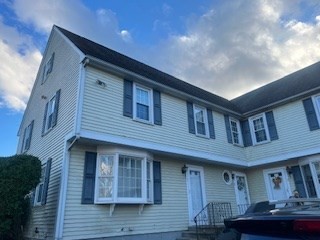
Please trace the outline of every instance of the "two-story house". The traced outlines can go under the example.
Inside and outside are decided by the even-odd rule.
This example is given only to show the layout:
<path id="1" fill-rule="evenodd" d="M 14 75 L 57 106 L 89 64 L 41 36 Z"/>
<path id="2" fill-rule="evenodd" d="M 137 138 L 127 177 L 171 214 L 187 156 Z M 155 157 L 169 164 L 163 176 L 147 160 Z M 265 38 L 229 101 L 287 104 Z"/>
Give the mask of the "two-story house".
<path id="1" fill-rule="evenodd" d="M 320 197 L 320 62 L 308 67 L 230 101 L 192 85 L 59 27 L 53 26 L 19 131 L 18 153 L 32 154 L 40 158 L 43 165 L 42 179 L 34 192 L 32 213 L 25 231 L 26 238 L 47 239 L 173 239 L 194 223 L 193 218 L 207 203 L 222 201 L 231 203 L 234 214 L 242 213 L 244 206 L 256 201 L 288 198 L 295 188 L 305 197 Z"/>

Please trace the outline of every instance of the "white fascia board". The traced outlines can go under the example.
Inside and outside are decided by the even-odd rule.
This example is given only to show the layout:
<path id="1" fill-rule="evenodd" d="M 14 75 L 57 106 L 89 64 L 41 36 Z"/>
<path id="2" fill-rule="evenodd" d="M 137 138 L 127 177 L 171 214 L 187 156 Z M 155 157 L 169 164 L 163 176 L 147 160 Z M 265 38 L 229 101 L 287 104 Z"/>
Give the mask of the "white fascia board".
<path id="1" fill-rule="evenodd" d="M 248 167 L 253 167 L 262 165 L 266 164 L 275 163 L 281 161 L 289 160 L 292 159 L 302 157 L 311 155 L 318 154 L 320 153 L 320 146 L 312 148 L 311 148 L 293 152 L 282 154 L 275 156 L 260 159 L 248 162 Z"/>
<path id="2" fill-rule="evenodd" d="M 224 164 L 235 165 L 243 167 L 247 167 L 247 161 L 217 155 L 210 153 L 201 151 L 193 150 L 177 147 L 151 142 L 135 139 L 119 136 L 108 134 L 102 134 L 86 130 L 82 130 L 79 137 L 82 138 L 90 139 L 104 142 L 109 143 L 125 145 L 140 148 L 171 154 L 176 155 L 183 155 L 190 158 L 201 159 L 207 161 L 219 163 Z"/>

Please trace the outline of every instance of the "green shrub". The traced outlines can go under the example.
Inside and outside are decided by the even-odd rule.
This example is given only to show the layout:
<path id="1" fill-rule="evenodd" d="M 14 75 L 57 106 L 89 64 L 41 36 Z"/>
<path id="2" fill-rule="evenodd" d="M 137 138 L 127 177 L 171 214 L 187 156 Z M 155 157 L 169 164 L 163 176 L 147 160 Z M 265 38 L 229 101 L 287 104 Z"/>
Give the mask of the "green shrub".
<path id="1" fill-rule="evenodd" d="M 36 157 L 29 155 L 17 155 L 9 157 L 0 157 L 0 234 L 0 239 L 22 239 L 22 227 L 25 223 L 27 219 L 30 205 L 30 200 L 27 196 L 31 190 L 35 188 L 39 182 L 41 174 L 41 161 Z"/>

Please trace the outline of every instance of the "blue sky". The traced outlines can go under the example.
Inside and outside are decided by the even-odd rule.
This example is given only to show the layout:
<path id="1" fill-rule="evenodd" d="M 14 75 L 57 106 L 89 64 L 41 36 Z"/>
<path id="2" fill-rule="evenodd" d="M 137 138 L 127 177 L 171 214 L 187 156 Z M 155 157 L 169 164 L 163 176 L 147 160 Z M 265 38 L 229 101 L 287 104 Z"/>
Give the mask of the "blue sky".
<path id="1" fill-rule="evenodd" d="M 106 46 L 221 96 L 230 99 L 281 77 L 320 60 L 320 0 L 186 0 L 182 1 L 174 0 L 138 0 L 134 1 L 112 0 L 0 0 L 0 152 L 0 156 L 7 156 L 15 154 L 17 145 L 17 133 L 42 57 L 51 28 L 55 24 Z"/>

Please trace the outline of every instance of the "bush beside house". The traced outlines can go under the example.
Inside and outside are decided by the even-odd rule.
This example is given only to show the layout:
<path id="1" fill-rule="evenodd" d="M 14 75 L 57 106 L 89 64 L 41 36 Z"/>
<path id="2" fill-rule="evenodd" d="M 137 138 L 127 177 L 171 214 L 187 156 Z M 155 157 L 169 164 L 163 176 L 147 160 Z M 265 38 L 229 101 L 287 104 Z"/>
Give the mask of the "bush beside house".
<path id="1" fill-rule="evenodd" d="M 29 155 L 15 155 L 10 157 L 0 157 L 0 194 L 1 198 L 0 205 L 0 239 L 22 239 L 23 226 L 27 219 L 30 202 L 30 191 L 36 187 L 39 181 L 41 173 L 41 161 L 36 157 Z"/>

